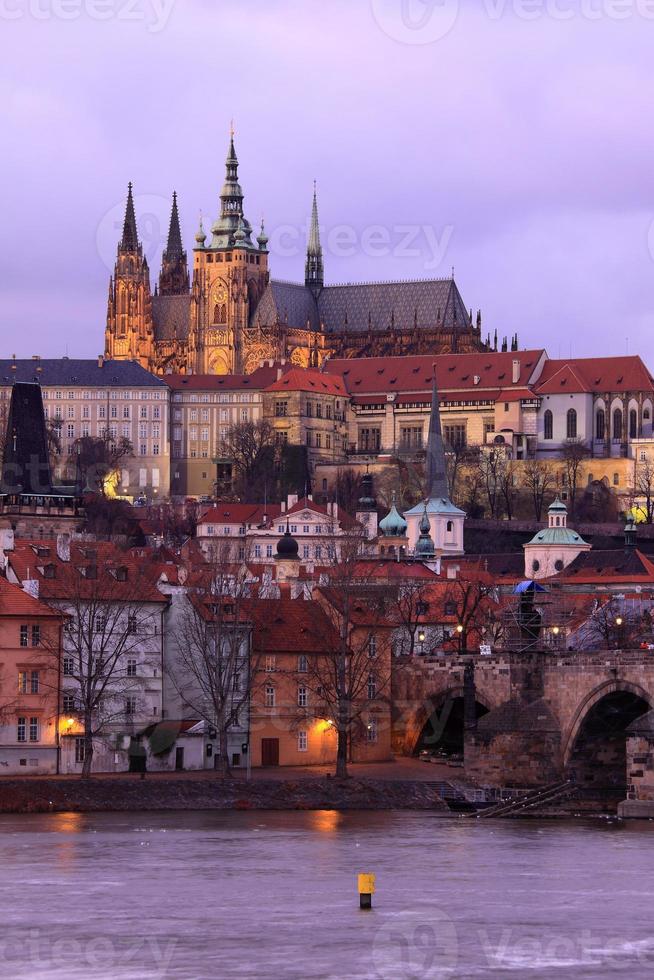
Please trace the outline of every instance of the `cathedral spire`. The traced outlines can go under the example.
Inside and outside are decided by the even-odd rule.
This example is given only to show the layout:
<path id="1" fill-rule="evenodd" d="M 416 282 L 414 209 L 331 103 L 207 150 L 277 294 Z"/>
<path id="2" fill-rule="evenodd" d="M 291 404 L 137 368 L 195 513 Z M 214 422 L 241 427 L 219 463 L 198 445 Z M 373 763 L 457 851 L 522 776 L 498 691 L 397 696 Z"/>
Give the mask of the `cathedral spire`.
<path id="1" fill-rule="evenodd" d="M 433 368 L 432 399 L 427 450 L 427 495 L 429 499 L 440 498 L 449 499 L 449 492 L 446 471 L 445 452 L 442 434 L 436 375 L 436 367 L 434 363 Z"/>
<path id="2" fill-rule="evenodd" d="M 120 245 L 121 249 L 125 251 L 136 251 L 138 247 L 138 239 L 133 198 L 131 180 L 128 185 L 128 193 L 125 216 L 124 220 L 123 233 Z"/>
<path id="3" fill-rule="evenodd" d="M 189 293 L 189 277 L 186 253 L 183 249 L 180 226 L 176 192 L 173 192 L 173 198 L 167 245 L 163 252 L 161 269 L 159 279 L 159 295 L 183 295 Z"/>
<path id="4" fill-rule="evenodd" d="M 183 251 L 177 203 L 177 196 L 175 191 L 173 191 L 173 198 L 168 237 L 166 249 L 166 254 L 171 258 L 174 256 L 181 256 Z"/>
<path id="5" fill-rule="evenodd" d="M 235 244 L 234 237 L 241 221 L 246 238 L 241 240 L 242 244 L 249 248 L 254 247 L 251 239 L 252 229 L 243 212 L 243 192 L 238 180 L 238 160 L 235 149 L 233 123 L 230 129 L 230 140 L 226 162 L 225 179 L 220 196 L 221 208 L 219 217 L 211 227 L 212 237 L 210 248 L 232 248 Z"/>
<path id="6" fill-rule="evenodd" d="M 316 184 L 314 180 L 314 185 L 311 221 L 307 249 L 307 254 L 305 268 L 305 286 L 313 291 L 316 297 L 324 286 L 324 274 L 322 248 L 320 241 Z"/>

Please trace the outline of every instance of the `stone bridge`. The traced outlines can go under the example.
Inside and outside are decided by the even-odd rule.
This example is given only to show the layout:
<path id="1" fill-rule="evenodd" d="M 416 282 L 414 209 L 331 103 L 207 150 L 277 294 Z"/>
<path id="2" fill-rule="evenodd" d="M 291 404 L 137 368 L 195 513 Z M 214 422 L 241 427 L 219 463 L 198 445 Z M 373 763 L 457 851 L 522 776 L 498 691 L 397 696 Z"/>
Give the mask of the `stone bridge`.
<path id="1" fill-rule="evenodd" d="M 399 659 L 394 664 L 393 693 L 393 742 L 396 753 L 411 754 L 420 748 L 459 747 L 463 750 L 466 775 L 482 784 L 511 786 L 531 786 L 571 777 L 590 790 L 623 792 L 627 790 L 626 759 L 626 728 L 654 707 L 654 652 L 626 651 L 601 651 L 590 653 L 543 653 Z"/>

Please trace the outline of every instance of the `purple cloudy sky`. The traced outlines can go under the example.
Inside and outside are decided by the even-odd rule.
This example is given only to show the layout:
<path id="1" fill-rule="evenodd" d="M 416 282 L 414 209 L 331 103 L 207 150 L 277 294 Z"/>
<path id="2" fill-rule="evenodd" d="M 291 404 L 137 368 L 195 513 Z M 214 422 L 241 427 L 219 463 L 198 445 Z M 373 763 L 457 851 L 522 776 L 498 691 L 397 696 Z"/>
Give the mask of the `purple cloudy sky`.
<path id="1" fill-rule="evenodd" d="M 188 250 L 202 208 L 207 228 L 217 213 L 230 117 L 234 116 L 247 215 L 254 226 L 264 213 L 271 242 L 273 276 L 288 279 L 302 278 L 304 235 L 314 176 L 318 185 L 327 281 L 448 276 L 453 265 L 466 304 L 483 310 L 485 330 L 519 334 L 522 346 L 547 346 L 551 356 L 639 352 L 647 361 L 654 317 L 654 195 L 651 111 L 654 2 L 649 0 L 454 0 L 4 0 L 0 0 L 0 27 L 4 41 L 0 75 L 4 144 L 0 299 L 5 355 L 93 356 L 102 350 L 107 285 L 122 217 L 127 180 L 134 181 L 139 228 L 155 273 L 167 227 L 171 191 L 177 189 Z"/>

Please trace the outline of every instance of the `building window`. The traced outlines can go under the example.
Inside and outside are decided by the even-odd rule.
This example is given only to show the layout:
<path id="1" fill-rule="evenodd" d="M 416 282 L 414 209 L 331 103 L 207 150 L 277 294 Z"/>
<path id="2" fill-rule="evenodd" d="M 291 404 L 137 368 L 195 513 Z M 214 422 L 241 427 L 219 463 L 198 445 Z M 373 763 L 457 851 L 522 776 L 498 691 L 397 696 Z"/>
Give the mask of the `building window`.
<path id="1" fill-rule="evenodd" d="M 127 662 L 127 668 L 126 670 L 127 676 L 135 677 L 137 673 L 137 663 L 136 659 L 130 658 Z"/>
<path id="2" fill-rule="evenodd" d="M 288 402 L 284 400 L 285 401 L 275 401 L 275 413 L 276 417 L 286 417 L 288 414 Z"/>
<path id="3" fill-rule="evenodd" d="M 401 427 L 400 432 L 400 443 L 401 449 L 407 450 L 416 449 L 421 449 L 423 445 L 423 428 L 422 427 Z"/>
<path id="4" fill-rule="evenodd" d="M 63 676 L 73 676 L 74 672 L 74 657 L 64 657 L 63 662 Z"/>
<path id="5" fill-rule="evenodd" d="M 302 752 L 306 752 L 308 748 L 308 739 L 306 731 L 302 730 L 297 733 L 297 743 L 298 751 Z"/>
<path id="6" fill-rule="evenodd" d="M 39 722 L 38 717 L 30 717 L 29 726 L 29 742 L 35 742 L 39 741 Z"/>
<path id="7" fill-rule="evenodd" d="M 618 472 L 614 472 L 613 477 L 613 485 L 618 487 L 619 483 L 619 474 Z"/>
<path id="8" fill-rule="evenodd" d="M 637 412 L 635 409 L 631 409 L 629 413 L 629 435 L 630 439 L 636 439 L 638 435 L 638 431 Z"/>
<path id="9" fill-rule="evenodd" d="M 75 763 L 80 764 L 84 762 L 85 756 L 85 739 L 82 737 L 75 737 Z"/>
<path id="10" fill-rule="evenodd" d="M 601 409 L 597 411 L 596 415 L 595 436 L 597 440 L 604 440 L 605 436 L 605 411 Z"/>
<path id="11" fill-rule="evenodd" d="M 366 427 L 359 430 L 358 442 L 360 451 L 378 452 L 381 447 L 381 428 L 370 428 Z"/>
<path id="12" fill-rule="evenodd" d="M 621 409 L 615 409 L 613 413 L 613 440 L 617 441 L 621 441 L 622 437 L 622 413 Z"/>
<path id="13" fill-rule="evenodd" d="M 31 632 L 31 643 L 32 647 L 39 646 L 41 639 L 41 630 L 39 625 L 32 625 Z"/>
<path id="14" fill-rule="evenodd" d="M 298 664 L 297 669 L 299 673 L 307 673 L 308 669 L 308 661 L 306 655 L 300 655 L 298 658 Z"/>
<path id="15" fill-rule="evenodd" d="M 265 659 L 265 672 L 274 672 L 276 669 L 276 659 L 274 655 L 267 655 Z"/>
<path id="16" fill-rule="evenodd" d="M 20 647 L 28 647 L 28 642 L 29 631 L 27 625 L 20 625 Z"/>
<path id="17" fill-rule="evenodd" d="M 298 706 L 302 707 L 306 707 L 308 703 L 308 689 L 303 685 L 298 687 L 298 691 L 297 700 Z"/>
<path id="18" fill-rule="evenodd" d="M 569 439 L 577 439 L 577 413 L 575 409 L 572 408 L 567 411 L 566 428 L 566 437 Z"/>
<path id="19" fill-rule="evenodd" d="M 548 409 L 544 414 L 544 439 L 549 440 L 553 439 L 553 416 L 552 411 Z"/>
<path id="20" fill-rule="evenodd" d="M 75 712 L 76 708 L 75 697 L 73 694 L 64 694 L 62 701 L 62 706 L 64 713 L 70 713 Z"/>
<path id="21" fill-rule="evenodd" d="M 369 701 L 375 699 L 377 691 L 375 675 L 371 673 L 368 677 L 367 686 L 367 695 Z"/>
<path id="22" fill-rule="evenodd" d="M 378 728 L 376 719 L 370 718 L 366 727 L 366 741 L 369 743 L 376 743 L 378 738 Z"/>
<path id="23" fill-rule="evenodd" d="M 377 637 L 373 634 L 369 637 L 368 644 L 368 657 L 372 659 L 376 657 L 377 653 Z"/>
<path id="24" fill-rule="evenodd" d="M 125 699 L 125 716 L 131 716 L 135 714 L 137 710 L 137 701 L 136 697 L 130 696 Z"/>
<path id="25" fill-rule="evenodd" d="M 32 670 L 30 674 L 30 694 L 38 694 L 40 685 L 40 676 L 38 670 Z"/>
<path id="26" fill-rule="evenodd" d="M 265 689 L 265 707 L 275 707 L 275 688 L 271 685 L 267 685 Z"/>
<path id="27" fill-rule="evenodd" d="M 24 742 L 27 740 L 26 723 L 26 718 L 21 716 L 17 718 L 17 742 Z"/>
<path id="28" fill-rule="evenodd" d="M 443 434 L 445 443 L 452 449 L 460 449 L 466 447 L 467 438 L 466 427 L 465 423 L 460 424 L 445 424 L 443 427 Z"/>

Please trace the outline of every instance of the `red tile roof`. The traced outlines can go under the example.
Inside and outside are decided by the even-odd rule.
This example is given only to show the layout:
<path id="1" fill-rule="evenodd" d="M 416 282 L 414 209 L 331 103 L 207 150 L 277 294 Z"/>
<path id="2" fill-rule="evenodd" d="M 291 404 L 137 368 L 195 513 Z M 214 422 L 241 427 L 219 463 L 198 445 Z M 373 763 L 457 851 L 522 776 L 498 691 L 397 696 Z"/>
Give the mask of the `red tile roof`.
<path id="1" fill-rule="evenodd" d="M 283 599 L 258 600 L 244 605 L 255 626 L 254 635 L 255 648 L 260 654 L 293 653 L 324 653 L 328 648 L 326 644 L 333 628 L 319 603 L 307 600 L 281 598 Z"/>
<path id="2" fill-rule="evenodd" d="M 280 503 L 263 504 L 233 503 L 221 503 L 213 506 L 203 513 L 199 524 L 235 524 L 242 525 L 253 524 L 258 525 L 263 524 L 265 516 L 275 521 L 281 513 L 281 507 Z"/>
<path id="3" fill-rule="evenodd" d="M 268 386 L 267 390 L 272 392 L 281 391 L 301 391 L 335 395 L 346 396 L 347 392 L 342 378 L 328 374 L 322 371 L 311 369 L 292 368 L 280 378 Z"/>
<path id="4" fill-rule="evenodd" d="M 499 389 L 512 384 L 513 360 L 519 360 L 520 371 L 517 383 L 523 387 L 529 383 L 545 351 L 541 350 L 510 352 L 489 352 L 465 354 L 421 355 L 328 360 L 325 366 L 326 373 L 342 375 L 350 395 L 362 394 L 413 391 L 421 393 L 432 388 L 432 368 L 435 363 L 439 391 L 482 391 L 489 388 Z"/>
<path id="5" fill-rule="evenodd" d="M 162 379 L 173 391 L 196 390 L 215 391 L 219 390 L 258 389 L 265 388 L 277 379 L 278 373 L 290 370 L 290 365 L 275 364 L 261 366 L 250 374 L 216 375 L 202 374 L 194 375 L 172 374 L 163 376 Z"/>
<path id="6" fill-rule="evenodd" d="M 5 578 L 0 578 L 0 617 L 14 617 L 37 618 L 43 617 L 63 619 L 62 614 L 36 599 L 25 591 L 22 587 L 9 582 Z"/>
<path id="7" fill-rule="evenodd" d="M 654 380 L 639 356 L 621 356 L 617 357 L 586 358 L 547 361 L 536 387 L 537 394 L 551 394 L 563 392 L 592 392 L 597 393 L 623 391 L 654 391 Z"/>

